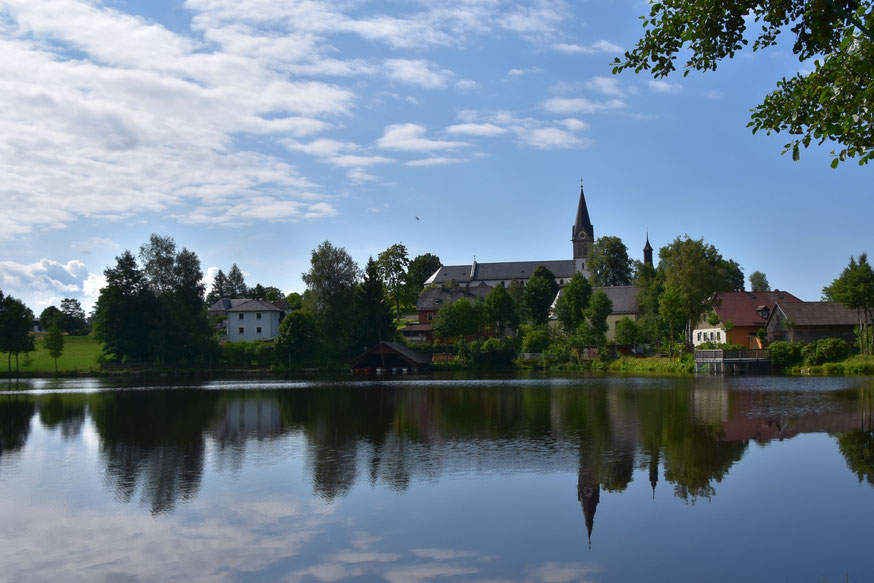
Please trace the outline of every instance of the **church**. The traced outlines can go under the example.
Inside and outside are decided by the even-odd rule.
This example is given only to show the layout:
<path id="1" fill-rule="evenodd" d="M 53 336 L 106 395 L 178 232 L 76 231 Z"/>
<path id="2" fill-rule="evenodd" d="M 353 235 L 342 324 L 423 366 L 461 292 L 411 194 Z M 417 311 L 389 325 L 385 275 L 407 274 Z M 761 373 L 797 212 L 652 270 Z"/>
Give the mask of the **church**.
<path id="1" fill-rule="evenodd" d="M 502 284 L 508 286 L 514 279 L 526 284 L 538 266 L 543 265 L 553 273 L 558 284 L 562 287 L 577 271 L 587 279 L 592 275 L 587 262 L 595 241 L 594 228 L 591 222 L 582 185 L 581 186 L 575 221 L 571 232 L 572 259 L 558 260 L 479 263 L 475 260 L 469 265 L 441 266 L 425 283 L 426 287 L 431 284 L 442 285 L 450 282 L 469 287 L 480 286 L 495 287 Z M 644 262 L 652 264 L 652 248 L 648 240 L 644 249 Z"/>

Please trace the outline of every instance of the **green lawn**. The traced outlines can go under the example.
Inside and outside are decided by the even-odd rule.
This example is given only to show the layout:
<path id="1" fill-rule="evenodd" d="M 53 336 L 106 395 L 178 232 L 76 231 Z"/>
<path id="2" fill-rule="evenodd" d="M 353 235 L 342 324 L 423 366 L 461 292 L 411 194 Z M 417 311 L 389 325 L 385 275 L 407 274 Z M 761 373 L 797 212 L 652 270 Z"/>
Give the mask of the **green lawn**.
<path id="1" fill-rule="evenodd" d="M 65 336 L 64 348 L 63 353 L 58 359 L 58 370 L 63 372 L 77 369 L 81 371 L 87 371 L 91 368 L 98 369 L 96 358 L 101 352 L 101 344 L 91 336 Z M 19 355 L 19 367 L 22 372 L 54 372 L 55 368 L 54 361 L 43 347 L 42 334 L 36 334 L 36 351 L 29 354 L 30 363 L 27 367 L 25 355 Z M 0 353 L 0 374 L 8 372 L 7 363 L 7 355 Z M 13 356 L 11 369 L 15 370 L 15 360 Z"/>

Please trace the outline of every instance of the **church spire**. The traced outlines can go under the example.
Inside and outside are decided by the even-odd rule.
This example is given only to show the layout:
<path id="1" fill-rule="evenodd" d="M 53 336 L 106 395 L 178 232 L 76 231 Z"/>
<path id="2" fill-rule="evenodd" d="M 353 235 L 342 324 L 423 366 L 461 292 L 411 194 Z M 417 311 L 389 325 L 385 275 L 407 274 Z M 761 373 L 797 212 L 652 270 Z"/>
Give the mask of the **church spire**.
<path id="1" fill-rule="evenodd" d="M 572 239 L 594 239 L 593 227 L 590 220 L 585 198 L 583 186 L 581 182 L 580 194 L 575 224 L 574 223 L 572 234 Z"/>
<path id="2" fill-rule="evenodd" d="M 647 231 L 645 248 L 643 249 L 644 257 L 644 264 L 652 266 L 653 264 L 652 253 L 653 249 L 649 241 L 648 236 L 648 231 Z"/>

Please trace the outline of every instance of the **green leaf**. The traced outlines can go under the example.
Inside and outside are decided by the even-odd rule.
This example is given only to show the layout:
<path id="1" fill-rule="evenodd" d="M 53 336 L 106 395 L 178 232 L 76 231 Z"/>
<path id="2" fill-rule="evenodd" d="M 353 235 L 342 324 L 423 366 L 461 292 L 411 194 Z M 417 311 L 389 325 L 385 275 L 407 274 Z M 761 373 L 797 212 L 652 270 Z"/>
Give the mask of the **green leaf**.
<path id="1" fill-rule="evenodd" d="M 830 165 L 832 169 L 833 169 L 837 168 L 840 162 L 841 161 L 837 158 L 834 158 L 831 163 Z"/>

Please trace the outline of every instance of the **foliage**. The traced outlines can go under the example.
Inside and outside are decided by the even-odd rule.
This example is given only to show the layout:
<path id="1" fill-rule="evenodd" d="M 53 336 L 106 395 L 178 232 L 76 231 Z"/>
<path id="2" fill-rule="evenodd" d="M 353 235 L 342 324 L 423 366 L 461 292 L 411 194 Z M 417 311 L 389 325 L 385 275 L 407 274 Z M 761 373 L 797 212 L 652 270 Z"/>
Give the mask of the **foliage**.
<path id="1" fill-rule="evenodd" d="M 769 345 L 769 356 L 772 368 L 776 370 L 783 370 L 800 365 L 803 361 L 802 351 L 803 343 L 797 342 L 776 341 Z"/>
<path id="2" fill-rule="evenodd" d="M 612 302 L 603 290 L 598 290 L 593 294 L 586 312 L 586 324 L 584 328 L 583 341 L 585 345 L 598 346 L 603 346 L 606 342 L 606 333 L 608 329 L 607 318 L 612 312 Z"/>
<path id="3" fill-rule="evenodd" d="M 687 314 L 683 296 L 674 287 L 666 287 L 661 295 L 659 299 L 659 311 L 668 331 L 667 337 L 669 345 L 671 356 L 673 356 L 673 345 L 676 341 L 680 330 L 686 322 Z"/>
<path id="4" fill-rule="evenodd" d="M 721 60 L 732 57 L 748 44 L 747 26 L 762 26 L 755 34 L 753 51 L 776 45 L 779 34 L 788 28 L 795 37 L 793 51 L 802 62 L 822 55 L 810 67 L 788 79 L 784 77 L 753 111 L 749 125 L 755 132 L 763 129 L 766 133 L 786 131 L 794 137 L 784 148 L 784 153 L 791 150 L 793 159 L 798 160 L 800 147 L 832 141 L 843 147 L 832 161 L 832 168 L 849 157 L 859 157 L 859 163 L 864 164 L 874 156 L 874 132 L 871 103 L 874 98 L 874 86 L 871 82 L 874 59 L 874 11 L 871 0 L 825 2 L 805 0 L 748 0 L 740 2 L 713 2 L 706 0 L 673 0 L 651 3 L 650 14 L 643 19 L 645 32 L 634 48 L 615 60 L 614 74 L 625 69 L 651 72 L 655 78 L 664 77 L 674 71 L 677 55 L 685 55 L 684 76 L 693 70 L 715 70 Z M 845 8 L 836 11 L 838 2 Z"/>
<path id="5" fill-rule="evenodd" d="M 559 287 L 552 272 L 543 265 L 539 265 L 534 271 L 523 292 L 523 300 L 526 310 L 526 315 L 533 324 L 547 324 L 550 308 L 558 292 Z"/>
<path id="6" fill-rule="evenodd" d="M 342 351 L 347 348 L 353 320 L 355 286 L 359 278 L 359 268 L 344 248 L 333 246 L 329 241 L 325 241 L 312 251 L 310 270 L 302 274 L 303 281 L 307 284 L 311 302 L 304 302 L 304 306 L 312 311 L 326 337 L 330 339 L 332 348 L 336 351 Z"/>
<path id="7" fill-rule="evenodd" d="M 823 289 L 823 295 L 827 300 L 840 302 L 845 308 L 857 311 L 859 347 L 863 354 L 874 354 L 874 347 L 868 341 L 870 335 L 867 330 L 874 319 L 874 271 L 868 261 L 866 253 L 861 253 L 857 261 L 851 255 L 849 265 L 843 269 L 839 277 Z"/>
<path id="8" fill-rule="evenodd" d="M 592 293 L 592 288 L 589 282 L 579 273 L 575 273 L 563 288 L 560 296 L 556 302 L 555 314 L 567 333 L 573 333 L 585 319 L 585 312 L 589 306 Z"/>
<path id="9" fill-rule="evenodd" d="M 588 266 L 591 272 L 591 285 L 596 286 L 621 286 L 630 285 L 632 280 L 632 265 L 628 255 L 628 251 L 626 246 L 619 237 L 611 236 L 603 236 L 596 240 L 588 259 Z"/>
<path id="10" fill-rule="evenodd" d="M 385 287 L 381 278 L 377 262 L 369 258 L 364 274 L 363 280 L 357 285 L 355 292 L 355 316 L 356 320 L 352 343 L 354 351 L 363 350 L 367 347 L 372 347 L 382 340 L 390 341 L 394 339 L 396 329 L 393 310 L 386 300 Z"/>
<path id="11" fill-rule="evenodd" d="M 497 367 L 504 367 L 512 365 L 517 352 L 516 347 L 510 339 L 506 338 L 501 339 L 495 338 L 490 338 L 481 342 L 477 341 L 472 342 L 467 346 L 469 360 L 475 365 Z"/>
<path id="12" fill-rule="evenodd" d="M 433 326 L 433 333 L 436 338 L 443 341 L 460 340 L 479 334 L 483 325 L 484 307 L 482 302 L 474 303 L 465 298 L 464 298 L 444 306 L 437 312 Z"/>
<path id="13" fill-rule="evenodd" d="M 225 364 L 247 368 L 255 367 L 262 368 L 267 367 L 278 360 L 277 347 L 271 342 L 264 342 L 256 341 L 252 342 L 244 341 L 238 342 L 229 342 L 222 345 L 221 350 L 221 359 Z"/>
<path id="14" fill-rule="evenodd" d="M 248 297 L 248 288 L 245 282 L 244 277 L 242 272 L 235 262 L 233 263 L 227 275 L 225 293 L 222 297 L 225 297 L 231 299 L 240 299 Z"/>
<path id="15" fill-rule="evenodd" d="M 11 359 L 14 355 L 16 362 L 16 373 L 19 369 L 19 354 L 26 354 L 35 350 L 35 343 L 31 333 L 34 317 L 32 311 L 21 301 L 11 296 L 4 296 L 0 290 L 0 353 L 7 353 L 7 370 L 11 370 Z"/>
<path id="16" fill-rule="evenodd" d="M 750 274 L 749 279 L 751 292 L 767 292 L 771 291 L 770 285 L 765 274 L 762 272 L 757 270 Z"/>
<path id="17" fill-rule="evenodd" d="M 535 326 L 527 325 L 522 328 L 523 335 L 522 338 L 522 351 L 526 353 L 542 353 L 548 351 L 550 344 L 550 336 L 548 328 L 546 325 Z"/>
<path id="18" fill-rule="evenodd" d="M 407 287 L 407 297 L 409 301 L 414 303 L 423 289 L 426 281 L 429 278 L 443 265 L 439 257 L 430 253 L 426 253 L 416 257 L 410 261 L 407 267 L 406 285 Z"/>
<path id="19" fill-rule="evenodd" d="M 707 323 L 711 325 L 711 326 L 715 326 L 719 324 L 721 321 L 718 315 L 714 312 L 710 312 L 708 315 L 707 319 Z"/>
<path id="20" fill-rule="evenodd" d="M 57 323 L 53 321 L 46 335 L 43 338 L 43 345 L 53 359 L 55 366 L 55 372 L 58 372 L 57 359 L 63 354 L 64 344 L 64 336 Z"/>
<path id="21" fill-rule="evenodd" d="M 408 259 L 406 247 L 402 243 L 398 243 L 391 246 L 380 254 L 377 259 L 377 263 L 381 277 L 388 291 L 394 300 L 396 309 L 395 313 L 400 315 L 400 305 L 406 289 Z"/>
<path id="22" fill-rule="evenodd" d="M 285 301 L 289 304 L 289 309 L 294 310 L 301 309 L 303 306 L 302 294 L 295 292 L 291 292 L 285 297 Z"/>
<path id="23" fill-rule="evenodd" d="M 62 311 L 55 306 L 48 306 L 39 314 L 39 322 L 41 330 L 49 330 L 54 325 L 59 325 L 59 323 L 63 317 Z"/>
<path id="24" fill-rule="evenodd" d="M 737 272 L 740 273 L 741 289 L 743 285 L 743 276 L 736 264 L 732 261 L 726 261 L 712 245 L 704 243 L 703 239 L 694 240 L 687 236 L 682 239 L 678 237 L 670 244 L 662 248 L 659 253 L 660 261 L 659 269 L 664 272 L 665 288 L 671 288 L 679 299 L 678 303 L 672 307 L 682 312 L 685 320 L 686 334 L 686 344 L 691 345 L 692 326 L 697 323 L 702 314 L 712 307 L 717 292 L 735 289 Z"/>
<path id="25" fill-rule="evenodd" d="M 635 265 L 635 279 L 634 283 L 638 290 L 637 296 L 639 309 L 638 314 L 638 323 L 640 334 L 639 342 L 654 344 L 666 333 L 665 323 L 659 312 L 659 299 L 664 287 L 664 275 L 662 271 L 658 271 L 651 265 L 638 262 Z"/>
<path id="26" fill-rule="evenodd" d="M 503 337 L 506 328 L 517 330 L 520 323 L 520 317 L 515 302 L 502 283 L 492 290 L 485 299 L 485 316 L 488 323 L 494 325 L 495 332 L 499 337 Z"/>
<path id="27" fill-rule="evenodd" d="M 849 344 L 842 339 L 834 338 L 822 338 L 803 347 L 801 352 L 806 364 L 815 365 L 820 365 L 827 362 L 837 362 L 846 359 L 850 354 L 852 350 Z"/>
<path id="28" fill-rule="evenodd" d="M 226 289 L 228 289 L 227 277 L 221 269 L 219 269 L 213 278 L 211 289 L 206 299 L 206 302 L 209 307 L 220 299 L 227 297 Z"/>
<path id="29" fill-rule="evenodd" d="M 59 326 L 63 332 L 75 335 L 88 334 L 90 330 L 83 310 L 79 301 L 73 298 L 63 298 L 59 307 L 63 318 L 59 321 Z"/>
<path id="30" fill-rule="evenodd" d="M 844 457 L 849 467 L 856 475 L 861 484 L 863 480 L 874 487 L 874 431 L 867 431 L 860 429 L 856 429 L 836 435 L 840 452 Z"/>
<path id="31" fill-rule="evenodd" d="M 315 317 L 310 313 L 304 310 L 295 310 L 287 315 L 280 324 L 279 333 L 276 340 L 277 351 L 288 359 L 289 368 L 294 363 L 299 364 L 303 363 L 316 354 L 319 339 L 318 326 Z"/>
<path id="32" fill-rule="evenodd" d="M 637 322 L 629 317 L 624 317 L 616 323 L 615 339 L 618 345 L 636 345 L 640 335 L 640 330 Z"/>

